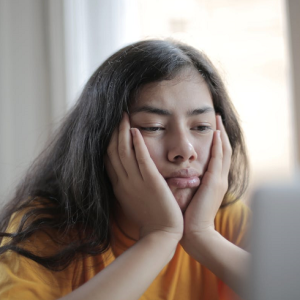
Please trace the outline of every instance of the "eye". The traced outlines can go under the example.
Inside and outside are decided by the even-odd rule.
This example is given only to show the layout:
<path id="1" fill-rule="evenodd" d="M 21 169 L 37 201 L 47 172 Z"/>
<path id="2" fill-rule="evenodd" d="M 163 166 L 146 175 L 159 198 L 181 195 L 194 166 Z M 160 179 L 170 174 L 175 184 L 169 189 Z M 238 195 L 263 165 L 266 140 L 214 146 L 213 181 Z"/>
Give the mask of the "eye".
<path id="1" fill-rule="evenodd" d="M 164 128 L 162 127 L 140 127 L 141 130 L 149 132 L 155 132 L 164 130 Z"/>
<path id="2" fill-rule="evenodd" d="M 194 130 L 201 132 L 206 132 L 212 130 L 211 126 L 205 125 L 199 125 L 201 126 L 197 126 L 191 129 Z"/>

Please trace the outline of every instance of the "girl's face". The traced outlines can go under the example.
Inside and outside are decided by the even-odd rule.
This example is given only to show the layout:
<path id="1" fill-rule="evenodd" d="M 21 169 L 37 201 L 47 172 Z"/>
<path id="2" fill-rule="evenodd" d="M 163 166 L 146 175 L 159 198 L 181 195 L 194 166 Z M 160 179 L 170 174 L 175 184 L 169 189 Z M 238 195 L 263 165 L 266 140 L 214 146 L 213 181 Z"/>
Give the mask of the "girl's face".
<path id="1" fill-rule="evenodd" d="M 130 118 L 131 126 L 139 129 L 143 136 L 145 143 L 154 162 L 160 173 L 165 179 L 177 201 L 182 211 L 186 209 L 193 196 L 201 183 L 201 179 L 207 167 L 210 156 L 210 150 L 212 142 L 213 132 L 216 128 L 216 121 L 214 108 L 211 96 L 208 88 L 204 80 L 197 71 L 188 69 L 183 71 L 173 79 L 164 81 L 157 83 L 151 83 L 143 87 L 140 91 L 137 97 L 137 101 L 133 104 L 130 110 Z"/>

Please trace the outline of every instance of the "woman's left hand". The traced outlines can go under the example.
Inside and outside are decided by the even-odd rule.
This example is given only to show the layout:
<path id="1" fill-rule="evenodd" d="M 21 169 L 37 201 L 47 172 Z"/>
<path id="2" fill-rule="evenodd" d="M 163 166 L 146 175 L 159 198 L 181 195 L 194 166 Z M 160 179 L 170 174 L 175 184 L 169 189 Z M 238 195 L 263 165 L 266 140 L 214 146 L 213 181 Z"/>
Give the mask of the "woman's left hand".
<path id="1" fill-rule="evenodd" d="M 196 192 L 187 209 L 184 215 L 184 228 L 183 237 L 180 243 L 187 253 L 202 265 L 206 267 L 220 279 L 237 293 L 243 296 L 245 291 L 244 287 L 249 278 L 249 274 L 250 254 L 232 243 L 216 231 L 214 227 L 214 220 L 228 188 L 228 177 L 231 161 L 232 149 L 220 116 L 217 116 L 217 131 L 214 133 L 210 159 L 207 170 L 204 175 L 199 188 Z"/>
<path id="2" fill-rule="evenodd" d="M 214 220 L 228 187 L 228 176 L 231 163 L 231 159 L 232 149 L 226 132 L 222 122 L 221 116 L 217 115 L 216 118 L 217 129 L 214 133 L 211 151 L 211 155 L 207 170 L 204 175 L 200 186 L 186 210 L 184 216 L 184 231 L 181 243 L 187 252 L 190 252 L 189 249 L 193 240 L 200 235 L 210 234 L 214 228 Z"/>

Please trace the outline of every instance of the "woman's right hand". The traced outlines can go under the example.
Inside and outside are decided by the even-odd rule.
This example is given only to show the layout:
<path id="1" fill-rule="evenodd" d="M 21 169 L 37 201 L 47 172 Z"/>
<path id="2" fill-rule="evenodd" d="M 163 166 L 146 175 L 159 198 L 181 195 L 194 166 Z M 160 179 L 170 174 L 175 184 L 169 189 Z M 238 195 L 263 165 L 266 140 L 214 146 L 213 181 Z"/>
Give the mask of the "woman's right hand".
<path id="1" fill-rule="evenodd" d="M 152 232 L 161 231 L 168 233 L 180 241 L 183 231 L 183 217 L 180 208 L 166 182 L 156 167 L 150 155 L 139 130 L 135 128 L 131 129 L 128 115 L 125 112 L 118 129 L 117 127 L 114 132 L 107 150 L 106 168 L 114 190 L 114 193 L 126 217 L 133 221 L 140 227 L 140 238 Z"/>

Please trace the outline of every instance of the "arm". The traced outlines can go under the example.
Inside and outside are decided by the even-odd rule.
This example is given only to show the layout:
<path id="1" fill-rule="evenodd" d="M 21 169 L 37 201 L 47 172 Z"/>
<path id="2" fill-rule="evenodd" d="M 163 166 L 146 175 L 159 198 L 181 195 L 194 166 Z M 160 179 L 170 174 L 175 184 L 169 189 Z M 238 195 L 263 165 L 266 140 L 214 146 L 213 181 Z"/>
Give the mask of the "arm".
<path id="1" fill-rule="evenodd" d="M 63 300 L 75 300 L 83 299 L 87 300 L 98 299 L 112 300 L 125 299 L 131 300 L 138 299 L 145 291 L 162 269 L 171 259 L 182 236 L 183 226 L 183 216 L 177 203 L 167 184 L 157 169 L 149 154 L 140 132 L 136 129 L 131 129 L 132 138 L 130 132 L 130 126 L 128 117 L 125 113 L 119 128 L 113 134 L 108 150 L 108 155 L 106 163 L 106 168 L 114 189 L 115 196 L 127 218 L 133 220 L 140 230 L 140 238 L 137 243 L 122 254 L 112 263 L 92 279 L 76 290 L 63 298 Z"/>
<path id="2" fill-rule="evenodd" d="M 100 299 L 111 300 L 126 299 L 130 300 L 139 299 L 161 270 L 171 259 L 178 243 L 178 239 L 165 232 L 153 232 L 140 239 L 137 243 L 126 251 L 107 267 L 93 278 L 73 292 L 60 299 L 63 300 L 102 300 Z"/>
<path id="3" fill-rule="evenodd" d="M 243 294 L 243 288 L 248 280 L 248 267 L 250 259 L 249 253 L 243 250 L 227 240 L 214 229 L 214 220 L 228 187 L 228 176 L 231 160 L 231 146 L 221 120 L 220 116 L 217 116 L 217 130 L 214 134 L 211 152 L 211 158 L 206 172 L 203 178 L 202 183 L 188 207 L 184 216 L 184 234 L 181 243 L 185 250 L 200 263 L 208 268 L 219 278 L 236 292 L 239 294 Z"/>
<path id="4" fill-rule="evenodd" d="M 76 262 L 61 272 L 57 272 L 45 269 L 44 267 L 32 261 L 13 252 L 6 252 L 0 256 L 0 299 L 14 299 L 31 300 L 48 299 L 77 300 L 125 299 L 138 299 L 152 282 L 160 271 L 168 262 L 172 257 L 178 242 L 172 235 L 164 232 L 156 232 L 147 235 L 121 255 L 117 259 L 91 279 L 76 290 L 72 291 L 74 272 L 81 270 L 85 273 L 88 271 L 76 267 Z M 46 245 L 50 247 L 56 245 L 49 241 Z M 45 245 L 39 244 L 41 249 L 45 249 Z M 90 264 L 86 264 L 88 268 L 93 266 Z M 42 240 L 49 239 L 46 235 Z"/>
<path id="5" fill-rule="evenodd" d="M 210 270 L 220 279 L 235 291 L 238 295 L 244 296 L 244 289 L 248 280 L 248 272 L 250 260 L 250 254 L 232 243 L 226 239 L 214 229 L 208 229 L 207 232 L 191 234 L 184 243 L 189 246 L 184 246 L 185 250 L 196 260 Z"/>

